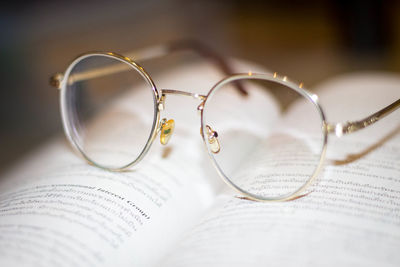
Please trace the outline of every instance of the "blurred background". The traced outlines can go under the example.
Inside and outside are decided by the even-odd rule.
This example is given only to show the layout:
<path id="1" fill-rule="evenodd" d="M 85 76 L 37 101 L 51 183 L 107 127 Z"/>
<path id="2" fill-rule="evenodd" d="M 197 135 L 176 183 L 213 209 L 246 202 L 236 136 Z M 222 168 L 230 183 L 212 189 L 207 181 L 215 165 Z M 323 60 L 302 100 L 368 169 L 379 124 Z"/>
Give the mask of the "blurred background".
<path id="1" fill-rule="evenodd" d="M 369 70 L 400 72 L 400 1 L 304 1 L 277 0 L 273 1 L 205 0 L 201 1 L 176 0 L 114 1 L 63 1 L 55 0 L 27 1 L 15 0 L 11 2 L 2 1 L 0 5 L 0 95 L 0 172 L 50 137 L 62 132 L 59 110 L 58 91 L 48 85 L 50 74 L 65 70 L 71 60 L 81 53 L 96 50 L 121 52 L 174 40 L 190 38 L 202 41 L 224 55 L 237 57 L 258 63 L 273 71 L 283 73 L 294 79 L 303 81 L 309 88 L 330 77 L 347 72 Z"/>

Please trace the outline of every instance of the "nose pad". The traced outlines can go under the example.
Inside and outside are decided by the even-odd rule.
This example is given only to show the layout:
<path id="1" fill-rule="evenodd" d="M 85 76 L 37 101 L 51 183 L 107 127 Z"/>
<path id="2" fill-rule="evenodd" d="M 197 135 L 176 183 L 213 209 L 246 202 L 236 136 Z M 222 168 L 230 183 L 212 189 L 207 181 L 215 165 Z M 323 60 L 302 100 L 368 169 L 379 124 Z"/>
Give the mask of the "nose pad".
<path id="1" fill-rule="evenodd" d="M 166 145 L 169 141 L 173 133 L 175 125 L 175 123 L 173 119 L 168 120 L 168 121 L 164 118 L 163 120 L 162 118 L 161 125 L 160 142 L 162 145 Z"/>
<path id="2" fill-rule="evenodd" d="M 212 129 L 209 125 L 206 125 L 207 139 L 208 142 L 210 146 L 212 153 L 216 154 L 220 152 L 220 144 L 218 140 L 218 133 Z"/>

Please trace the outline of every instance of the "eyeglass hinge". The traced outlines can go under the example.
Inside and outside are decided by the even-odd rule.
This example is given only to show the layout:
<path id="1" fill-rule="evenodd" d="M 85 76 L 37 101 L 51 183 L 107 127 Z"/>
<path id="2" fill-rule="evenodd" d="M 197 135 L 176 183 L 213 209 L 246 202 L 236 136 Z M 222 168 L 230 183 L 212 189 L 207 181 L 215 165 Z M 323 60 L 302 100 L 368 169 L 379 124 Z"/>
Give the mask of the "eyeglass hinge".
<path id="1" fill-rule="evenodd" d="M 61 73 L 57 73 L 51 76 L 49 81 L 50 85 L 58 89 L 61 89 L 61 83 L 63 79 L 63 74 Z"/>
<path id="2" fill-rule="evenodd" d="M 337 123 L 333 124 L 331 123 L 327 123 L 326 126 L 326 130 L 328 134 L 334 134 L 338 137 L 340 138 L 341 137 L 345 134 L 348 133 L 347 125 L 343 125 L 342 123 Z"/>

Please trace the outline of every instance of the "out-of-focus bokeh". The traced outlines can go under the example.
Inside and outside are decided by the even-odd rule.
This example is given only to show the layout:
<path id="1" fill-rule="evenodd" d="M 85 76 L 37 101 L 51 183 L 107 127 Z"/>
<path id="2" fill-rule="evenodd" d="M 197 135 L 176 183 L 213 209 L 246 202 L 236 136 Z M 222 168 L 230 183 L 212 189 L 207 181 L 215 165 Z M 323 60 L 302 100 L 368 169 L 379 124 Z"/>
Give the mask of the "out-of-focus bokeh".
<path id="1" fill-rule="evenodd" d="M 31 1 L 14 0 L 8 3 L 4 1 L 0 4 L 0 71 L 1 75 L 0 106 L 0 172 L 23 155 L 41 144 L 50 137 L 62 131 L 57 90 L 48 85 L 49 76 L 55 72 L 64 70 L 72 59 L 82 52 L 100 50 L 121 52 L 174 40 L 191 38 L 202 41 L 226 56 L 232 56 L 252 61 L 301 81 L 310 87 L 330 77 L 343 73 L 362 70 L 400 71 L 400 4 L 396 1 L 307 1 L 303 0 L 247 1 L 212 0 L 194 1 L 179 0 L 111 1 L 61 1 L 57 0 Z"/>

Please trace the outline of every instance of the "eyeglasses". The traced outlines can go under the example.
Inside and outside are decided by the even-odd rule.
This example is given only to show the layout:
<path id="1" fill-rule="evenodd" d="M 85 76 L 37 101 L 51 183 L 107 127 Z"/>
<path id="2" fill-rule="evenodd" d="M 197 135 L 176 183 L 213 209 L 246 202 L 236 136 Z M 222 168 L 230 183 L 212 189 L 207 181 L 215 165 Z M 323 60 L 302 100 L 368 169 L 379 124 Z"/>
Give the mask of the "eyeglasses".
<path id="1" fill-rule="evenodd" d="M 50 80 L 51 85 L 61 90 L 60 96 L 62 120 L 66 136 L 74 148 L 90 163 L 98 167 L 113 171 L 122 171 L 140 163 L 159 133 L 160 143 L 166 146 L 174 130 L 174 120 L 160 119 L 168 95 L 179 95 L 193 97 L 199 101 L 198 109 L 201 118 L 200 133 L 215 169 L 226 183 L 242 194 L 245 199 L 261 201 L 280 201 L 293 199 L 301 195 L 313 182 L 322 168 L 326 152 L 329 134 L 334 134 L 339 137 L 369 126 L 400 107 L 400 99 L 383 109 L 360 121 L 332 124 L 327 122 L 316 95 L 304 89 L 302 83 L 298 84 L 276 73 L 250 73 L 233 74 L 229 64 L 225 60 L 209 49 L 197 43 L 189 42 L 179 42 L 143 50 L 124 56 L 114 53 L 99 52 L 83 54 L 75 59 L 64 72 L 53 75 Z M 135 60 L 142 61 L 156 58 L 184 49 L 190 49 L 211 60 L 227 77 L 216 83 L 206 95 L 171 89 L 158 89 L 149 74 Z M 278 96 L 284 96 L 288 99 L 294 99 L 290 105 L 283 105 Z M 301 112 L 307 120 L 299 120 L 297 116 Z"/>

